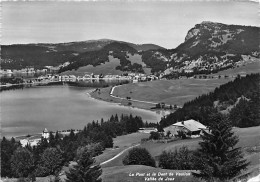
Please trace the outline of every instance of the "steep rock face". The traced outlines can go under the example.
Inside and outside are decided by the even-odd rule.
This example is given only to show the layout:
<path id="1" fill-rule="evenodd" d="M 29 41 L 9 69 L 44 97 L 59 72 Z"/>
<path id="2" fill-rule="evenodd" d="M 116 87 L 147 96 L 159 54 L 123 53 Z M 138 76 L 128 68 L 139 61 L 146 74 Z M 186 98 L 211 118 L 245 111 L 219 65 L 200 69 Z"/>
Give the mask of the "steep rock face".
<path id="1" fill-rule="evenodd" d="M 190 30 L 187 34 L 185 38 L 185 41 L 187 41 L 192 38 L 198 36 L 198 35 L 200 32 L 200 30 L 195 28 L 194 28 Z"/>
<path id="2" fill-rule="evenodd" d="M 260 28 L 258 27 L 243 26 L 237 25 L 228 25 L 219 23 L 209 22 L 205 21 L 189 30 L 185 38 L 185 42 L 179 45 L 176 49 L 175 53 L 171 55 L 171 58 L 169 66 L 174 70 L 191 72 L 192 71 L 203 73 L 217 72 L 224 69 L 236 67 L 254 61 L 259 61 L 259 50 Z"/>
<path id="3" fill-rule="evenodd" d="M 254 52 L 259 52 L 259 40 L 260 36 L 259 31 L 260 31 L 259 27 L 255 27 L 235 25 L 227 25 L 219 23 L 207 22 L 203 22 L 200 24 L 195 25 L 195 27 L 188 31 L 187 35 L 185 38 L 185 42 L 178 46 L 177 49 L 186 51 L 193 55 L 199 52 L 208 51 L 212 50 L 213 51 L 222 51 L 226 53 L 235 54 L 233 53 L 242 54 L 251 54 Z"/>
<path id="4" fill-rule="evenodd" d="M 166 50 L 157 50 L 155 51 L 151 50 L 143 52 L 142 57 L 143 60 L 147 65 L 151 65 L 156 72 L 165 71 L 165 74 L 170 74 L 170 72 L 203 73 L 213 73 L 230 68 L 238 67 L 252 62 L 259 61 L 259 51 L 260 29 L 259 27 L 255 27 L 236 25 L 227 25 L 225 24 L 205 21 L 200 24 L 197 24 L 192 28 L 188 32 L 183 43 L 179 45 L 176 49 Z"/>

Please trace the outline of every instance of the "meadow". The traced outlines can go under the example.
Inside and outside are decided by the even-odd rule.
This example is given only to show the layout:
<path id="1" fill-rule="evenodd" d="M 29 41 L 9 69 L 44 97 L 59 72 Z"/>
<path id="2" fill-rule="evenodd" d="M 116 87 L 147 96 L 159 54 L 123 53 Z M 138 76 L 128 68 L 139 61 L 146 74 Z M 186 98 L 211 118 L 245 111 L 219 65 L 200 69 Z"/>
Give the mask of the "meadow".
<path id="1" fill-rule="evenodd" d="M 115 96 L 120 97 L 123 99 L 111 97 L 109 93 L 110 93 L 112 87 L 101 88 L 99 92 L 91 93 L 91 96 L 97 99 L 104 100 L 104 101 L 118 103 L 125 106 L 129 106 L 129 102 L 131 107 L 135 107 L 149 110 L 156 105 L 151 103 L 138 102 L 126 99 L 128 96 L 132 99 L 137 100 L 158 103 L 164 103 L 170 105 L 175 105 L 182 106 L 186 102 L 191 100 L 203 94 L 209 93 L 209 92 L 214 90 L 217 87 L 230 81 L 234 80 L 234 78 L 208 79 L 195 79 L 190 79 L 164 80 L 158 80 L 146 82 L 142 82 L 126 84 L 115 88 L 113 94 Z"/>
<path id="2" fill-rule="evenodd" d="M 125 149 L 136 144 L 140 143 L 141 139 L 144 138 L 148 138 L 150 134 L 142 133 L 133 133 L 131 134 L 119 136 L 113 139 L 114 144 L 114 148 L 110 149 L 107 148 L 104 152 L 104 153 L 100 155 L 95 158 L 96 159 L 96 163 L 101 163 L 111 158 L 112 158 Z M 105 164 L 104 166 L 106 166 Z"/>
<path id="3" fill-rule="evenodd" d="M 232 80 L 235 78 L 208 79 L 198 79 L 190 78 L 192 79 L 187 79 L 165 80 L 159 80 L 147 82 L 131 83 L 132 84 L 123 85 L 114 89 L 113 95 L 124 98 L 129 97 L 132 99 L 154 102 L 159 103 L 163 102 L 167 104 L 182 106 L 186 102 L 192 100 L 200 95 L 208 93 L 214 90 L 215 88 Z"/>

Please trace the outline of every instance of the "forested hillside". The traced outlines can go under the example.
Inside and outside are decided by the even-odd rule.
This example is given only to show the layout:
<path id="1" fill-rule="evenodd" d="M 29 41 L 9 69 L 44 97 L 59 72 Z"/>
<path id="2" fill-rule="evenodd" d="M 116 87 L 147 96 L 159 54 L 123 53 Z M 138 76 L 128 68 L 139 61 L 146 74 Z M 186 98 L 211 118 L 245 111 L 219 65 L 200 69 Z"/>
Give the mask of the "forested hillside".
<path id="1" fill-rule="evenodd" d="M 108 121 L 101 120 L 100 122 L 96 121 L 87 124 L 81 132 L 75 134 L 73 130 L 71 130 L 69 135 L 63 136 L 59 132 L 54 133 L 50 132 L 50 136 L 48 140 L 42 137 L 38 145 L 32 147 L 27 144 L 23 149 L 20 142 L 18 142 L 13 138 L 9 141 L 4 136 L 1 142 L 1 177 L 27 177 L 40 176 L 42 177 L 50 175 L 56 175 L 64 165 L 69 164 L 70 161 L 78 161 L 77 155 L 85 148 L 88 149 L 93 157 L 94 157 L 102 153 L 107 148 L 113 148 L 113 139 L 114 137 L 130 133 L 137 132 L 140 127 L 154 127 L 158 124 L 143 122 L 141 116 L 125 115 L 118 116 L 117 113 L 114 117 L 113 114 Z"/>
<path id="2" fill-rule="evenodd" d="M 97 66 L 101 64 L 109 61 L 108 59 L 108 55 L 110 55 L 120 60 L 120 65 L 115 68 L 122 71 L 130 71 L 142 73 L 144 72 L 141 65 L 137 63 L 132 64 L 130 63 L 132 62 L 127 59 L 127 53 L 133 54 L 137 53 L 137 50 L 125 43 L 113 42 L 103 47 L 101 50 L 82 53 L 76 56 L 70 60 L 70 64 L 60 69 L 60 72 L 62 72 L 75 69 L 76 70 L 80 67 L 90 65 Z"/>
<path id="3" fill-rule="evenodd" d="M 164 118 L 160 121 L 160 126 L 164 127 L 177 122 L 188 119 L 193 119 L 197 120 L 206 125 L 210 122 L 209 117 L 211 113 L 218 112 L 227 111 L 234 126 L 241 127 L 247 127 L 260 125 L 260 118 L 259 114 L 260 104 L 260 73 L 256 74 L 253 74 L 242 77 L 238 76 L 235 80 L 221 86 L 217 88 L 212 92 L 200 96 L 191 101 L 184 104 L 182 108 L 171 114 L 168 117 Z"/>
<path id="4" fill-rule="evenodd" d="M 1 69 L 20 69 L 28 67 L 33 67 L 37 69 L 46 66 L 58 66 L 66 62 L 77 62 L 64 69 L 78 68 L 78 66 L 87 65 L 91 65 L 96 66 L 101 64 L 107 61 L 107 56 L 109 51 L 113 51 L 115 48 L 117 52 L 126 51 L 124 52 L 131 51 L 129 52 L 145 51 L 153 49 L 164 49 L 164 48 L 154 44 L 135 44 L 127 42 L 113 40 L 107 39 L 102 39 L 98 40 L 94 40 L 74 42 L 51 44 L 44 43 L 34 44 L 7 45 L 1 45 Z M 119 57 L 122 58 L 122 65 L 117 69 L 122 69 L 131 70 L 131 66 L 125 55 Z M 129 68 L 124 68 L 127 64 Z M 134 64 L 134 68 L 138 67 Z"/>

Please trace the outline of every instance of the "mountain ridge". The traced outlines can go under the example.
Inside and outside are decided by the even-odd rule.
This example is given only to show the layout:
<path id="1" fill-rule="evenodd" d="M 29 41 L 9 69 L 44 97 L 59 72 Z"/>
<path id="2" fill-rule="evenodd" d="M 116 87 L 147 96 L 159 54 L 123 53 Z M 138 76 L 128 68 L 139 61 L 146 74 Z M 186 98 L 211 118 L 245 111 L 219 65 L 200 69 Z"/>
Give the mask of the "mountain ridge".
<path id="1" fill-rule="evenodd" d="M 75 42 L 71 42 L 56 44 L 34 44 L 20 45 L 2 46 L 2 58 L 1 63 L 2 69 L 17 69 L 29 66 L 39 67 L 50 66 L 59 66 L 68 61 L 69 65 L 62 67 L 60 71 L 70 70 L 89 65 L 98 66 L 103 63 L 108 62 L 108 55 L 112 55 L 116 58 L 120 59 L 120 65 L 115 68 L 122 71 L 143 73 L 144 66 L 151 69 L 151 73 L 156 73 L 173 74 L 178 73 L 191 75 L 194 74 L 204 74 L 215 73 L 219 71 L 244 65 L 250 62 L 259 61 L 260 51 L 259 52 L 260 27 L 237 25 L 230 25 L 207 21 L 197 24 L 188 31 L 183 43 L 182 43 L 174 49 L 166 49 L 154 44 L 135 44 L 127 42 L 108 39 L 103 39 Z M 132 64 L 128 59 L 127 53 L 141 56 L 141 64 L 135 63 Z M 112 51 L 115 47 L 116 51 Z"/>

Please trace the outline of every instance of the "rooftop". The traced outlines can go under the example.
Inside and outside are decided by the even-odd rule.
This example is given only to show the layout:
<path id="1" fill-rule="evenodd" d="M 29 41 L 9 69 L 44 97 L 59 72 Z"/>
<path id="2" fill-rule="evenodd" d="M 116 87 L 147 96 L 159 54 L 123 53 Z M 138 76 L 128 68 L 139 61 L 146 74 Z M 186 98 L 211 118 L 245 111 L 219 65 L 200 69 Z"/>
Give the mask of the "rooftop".
<path id="1" fill-rule="evenodd" d="M 179 122 L 172 124 L 174 126 L 179 126 L 184 127 L 190 130 L 191 131 L 197 131 L 201 129 L 206 129 L 206 126 L 205 126 L 199 122 L 196 121 L 192 119 L 188 120 L 185 121 Z"/>

